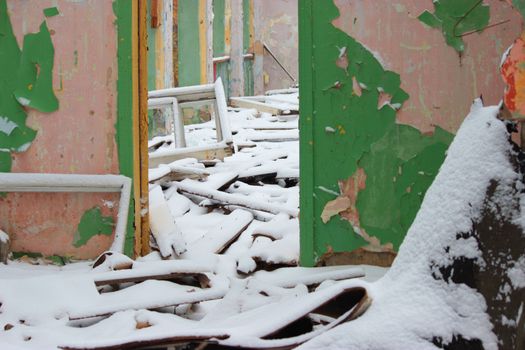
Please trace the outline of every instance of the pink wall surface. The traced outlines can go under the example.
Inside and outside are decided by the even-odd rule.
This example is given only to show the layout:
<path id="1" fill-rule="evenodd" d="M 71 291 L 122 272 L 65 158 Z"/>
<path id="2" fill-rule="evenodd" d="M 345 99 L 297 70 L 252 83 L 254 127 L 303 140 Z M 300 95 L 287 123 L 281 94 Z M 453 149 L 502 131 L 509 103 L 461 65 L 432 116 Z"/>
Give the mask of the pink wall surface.
<path id="1" fill-rule="evenodd" d="M 509 3 L 498 0 L 487 0 L 483 2 L 490 6 L 490 23 L 507 22 L 463 37 L 466 48 L 462 57 L 451 47 L 445 43 L 445 39 L 440 30 L 430 28 L 424 25 L 417 18 L 424 10 L 434 11 L 432 1 L 412 0 L 393 1 L 387 0 L 366 1 L 354 0 L 333 0 L 340 11 L 340 17 L 334 21 L 334 25 L 347 33 L 377 55 L 385 68 L 401 75 L 401 87 L 411 96 L 397 115 L 398 122 L 415 126 L 423 132 L 432 132 L 434 124 L 454 133 L 468 112 L 471 100 L 482 95 L 485 104 L 498 104 L 503 97 L 504 85 L 500 72 L 501 57 L 509 46 L 520 36 L 522 19 L 518 11 L 514 10 Z"/>
<path id="2" fill-rule="evenodd" d="M 260 2 L 259 6 L 260 12 L 255 14 L 255 21 L 259 21 L 257 27 L 261 28 L 261 33 L 258 35 L 262 41 L 268 45 L 277 58 L 290 73 L 298 80 L 298 0 L 253 0 L 256 2 Z M 266 77 L 264 83 L 264 90 L 287 88 L 295 84 L 278 65 L 272 57 L 266 52 L 264 56 L 263 69 L 263 73 Z"/>
<path id="3" fill-rule="evenodd" d="M 112 0 L 8 0 L 9 15 L 20 47 L 25 34 L 37 31 L 44 18 L 49 28 L 55 51 L 53 78 L 54 91 L 59 101 L 59 110 L 48 114 L 29 109 L 27 124 L 39 133 L 27 152 L 14 154 L 12 172 L 31 172 L 85 174 L 119 174 L 119 166 L 115 136 L 115 124 L 117 120 L 117 34 Z M 55 254 L 80 258 L 92 258 L 108 248 L 112 241 L 112 236 L 96 236 L 90 239 L 86 245 L 76 248 L 72 245 L 77 226 L 85 211 L 96 206 L 100 207 L 104 215 L 115 215 L 118 208 L 118 196 L 114 194 L 25 194 L 9 193 L 6 198 L 0 198 L 0 227 L 10 235 L 12 240 L 11 251 L 39 252 L 46 256 Z M 61 14 L 48 18 L 43 17 L 43 9 L 56 6 Z M 110 208 L 113 201 L 116 207 Z"/>

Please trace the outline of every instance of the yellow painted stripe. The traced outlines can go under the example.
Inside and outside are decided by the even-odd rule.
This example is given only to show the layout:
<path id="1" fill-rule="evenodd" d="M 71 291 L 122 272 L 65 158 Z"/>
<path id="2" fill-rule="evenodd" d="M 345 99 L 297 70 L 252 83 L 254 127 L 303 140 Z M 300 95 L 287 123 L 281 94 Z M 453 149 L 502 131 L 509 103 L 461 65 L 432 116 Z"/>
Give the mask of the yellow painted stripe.
<path id="1" fill-rule="evenodd" d="M 157 89 L 168 88 L 164 84 L 165 80 L 165 76 L 164 55 L 165 46 L 163 34 L 164 28 L 165 23 L 160 23 L 160 25 L 155 31 L 155 39 L 156 51 L 155 55 L 156 67 L 156 82 L 155 84 Z M 162 21 L 163 15 L 163 8 L 164 6 L 163 1 L 158 1 L 158 16 L 161 22 Z"/>
<path id="2" fill-rule="evenodd" d="M 230 55 L 231 51 L 231 0 L 226 0 L 225 3 L 225 21 L 224 19 L 225 27 L 224 37 L 225 39 L 225 55 Z"/>

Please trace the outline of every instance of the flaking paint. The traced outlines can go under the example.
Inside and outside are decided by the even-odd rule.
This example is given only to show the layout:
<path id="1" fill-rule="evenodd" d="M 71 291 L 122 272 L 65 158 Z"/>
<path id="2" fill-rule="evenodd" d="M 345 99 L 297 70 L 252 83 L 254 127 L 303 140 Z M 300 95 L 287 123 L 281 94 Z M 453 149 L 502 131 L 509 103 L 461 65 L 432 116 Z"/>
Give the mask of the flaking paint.
<path id="1" fill-rule="evenodd" d="M 114 221 L 112 216 L 103 216 L 100 207 L 95 207 L 86 211 L 82 216 L 78 225 L 76 233 L 74 237 L 73 245 L 76 247 L 80 247 L 88 243 L 91 238 L 97 235 L 105 235 L 109 236 L 113 233 L 114 227 Z"/>
<path id="2" fill-rule="evenodd" d="M 432 2 L 410 0 L 391 2 L 387 0 L 370 2 L 337 0 L 322 3 L 312 0 L 300 1 L 301 150 L 301 264 L 312 265 L 325 253 L 349 251 L 364 247 L 377 251 L 396 251 L 418 210 L 425 193 L 438 171 L 454 132 L 467 112 L 472 99 L 482 94 L 486 103 L 498 103 L 504 87 L 498 72 L 500 56 L 513 39 L 511 33 L 520 33 L 520 15 L 504 2 L 490 1 L 494 21 L 508 20 L 503 24 L 464 37 L 467 48 L 462 57 L 448 47 L 439 32 L 424 26 L 416 17 L 426 10 L 431 10 Z M 321 216 L 327 204 L 337 204 L 328 221 L 323 223 Z"/>
<path id="3" fill-rule="evenodd" d="M 24 153 L 15 153 L 12 157 L 0 156 L 5 159 L 12 159 L 12 172 L 78 173 L 89 174 L 122 174 L 133 177 L 132 113 L 131 49 L 132 33 L 132 0 L 71 2 L 64 0 L 34 0 L 28 1 L 8 0 L 7 4 L 18 47 L 22 47 L 25 34 L 39 32 L 46 8 L 57 7 L 61 14 L 45 19 L 55 54 L 52 81 L 53 91 L 60 103 L 60 109 L 51 113 L 44 113 L 31 109 L 27 110 L 27 126 L 39 131 L 33 143 Z M 118 194 L 11 193 L 0 199 L 0 226 L 13 237 L 12 250 L 23 252 L 39 252 L 45 256 L 59 255 L 80 258 L 93 258 L 111 245 L 112 236 L 94 236 L 84 245 L 78 248 L 73 245 L 75 232 L 83 214 L 92 207 L 100 207 L 103 215 L 115 219 L 118 206 Z M 133 210 L 130 210 L 126 251 L 130 251 L 133 239 Z"/>

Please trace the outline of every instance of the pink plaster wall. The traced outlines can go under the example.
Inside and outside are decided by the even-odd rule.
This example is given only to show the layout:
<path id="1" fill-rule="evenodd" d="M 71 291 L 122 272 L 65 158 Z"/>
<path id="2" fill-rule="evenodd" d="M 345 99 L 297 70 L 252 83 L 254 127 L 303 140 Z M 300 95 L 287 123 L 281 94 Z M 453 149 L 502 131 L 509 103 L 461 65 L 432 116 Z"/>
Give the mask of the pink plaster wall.
<path id="1" fill-rule="evenodd" d="M 267 44 L 288 71 L 298 80 L 298 0 L 253 0 L 260 3 L 258 7 L 261 11 L 255 14 L 255 21 L 260 21 L 258 26 L 262 32 L 258 35 L 266 45 Z M 265 53 L 263 64 L 263 75 L 267 75 L 264 81 L 264 90 L 287 88 L 295 84 L 278 65 L 268 53 Z"/>
<path id="2" fill-rule="evenodd" d="M 48 25 L 55 50 L 53 85 L 60 106 L 58 111 L 48 114 L 29 110 L 27 124 L 38 131 L 37 137 L 27 151 L 15 155 L 11 172 L 27 172 L 93 174 L 119 173 L 117 148 L 115 138 L 115 124 L 117 120 L 117 37 L 112 0 L 8 0 L 8 10 L 20 47 L 25 33 L 36 32 L 44 18 Z M 118 196 L 114 194 L 19 194 L 11 193 L 4 199 L 0 199 L 0 228 L 10 234 L 12 241 L 12 251 L 22 251 L 39 252 L 45 255 L 72 255 L 79 258 L 94 257 L 109 247 L 113 237 L 101 236 L 92 238 L 85 247 L 73 248 L 73 238 L 81 217 L 85 211 L 95 206 L 101 206 L 104 215 L 115 215 L 118 205 L 111 209 L 106 205 L 108 200 L 118 203 Z M 43 9 L 56 6 L 61 15 L 45 19 Z"/>
<path id="3" fill-rule="evenodd" d="M 373 1 L 351 0 L 333 0 L 340 10 L 341 16 L 334 21 L 334 25 L 347 33 L 379 56 L 384 67 L 401 75 L 401 87 L 410 95 L 410 99 L 405 103 L 397 118 L 399 122 L 415 126 L 424 132 L 432 132 L 434 124 L 454 133 L 468 112 L 471 100 L 483 94 L 484 104 L 497 104 L 503 97 L 504 85 L 499 69 L 501 57 L 507 48 L 521 35 L 521 16 L 506 2 L 499 0 L 485 0 L 486 4 L 490 5 L 490 24 L 509 20 L 505 23 L 464 37 L 466 48 L 462 57 L 451 47 L 447 45 L 441 31 L 424 26 L 417 18 L 425 9 L 433 12 L 432 0 L 377 0 Z"/>

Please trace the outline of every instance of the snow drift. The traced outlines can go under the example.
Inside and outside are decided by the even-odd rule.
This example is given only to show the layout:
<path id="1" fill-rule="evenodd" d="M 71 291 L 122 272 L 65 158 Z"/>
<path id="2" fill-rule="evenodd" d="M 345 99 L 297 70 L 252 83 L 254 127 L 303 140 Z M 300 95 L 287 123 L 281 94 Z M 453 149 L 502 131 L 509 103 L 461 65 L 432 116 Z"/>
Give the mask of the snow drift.
<path id="1" fill-rule="evenodd" d="M 499 107 L 483 107 L 480 100 L 476 100 L 449 149 L 447 157 L 431 187 L 426 194 L 420 210 L 403 243 L 391 270 L 379 281 L 370 287 L 370 295 L 374 300 L 368 310 L 361 318 L 336 328 L 303 345 L 300 349 L 437 349 L 513 349 L 524 343 L 525 263 L 525 218 L 522 211 L 525 201 L 522 193 L 524 186 L 520 163 L 523 154 L 512 143 L 505 123 L 497 118 Z"/>

